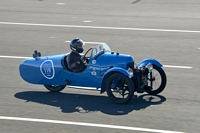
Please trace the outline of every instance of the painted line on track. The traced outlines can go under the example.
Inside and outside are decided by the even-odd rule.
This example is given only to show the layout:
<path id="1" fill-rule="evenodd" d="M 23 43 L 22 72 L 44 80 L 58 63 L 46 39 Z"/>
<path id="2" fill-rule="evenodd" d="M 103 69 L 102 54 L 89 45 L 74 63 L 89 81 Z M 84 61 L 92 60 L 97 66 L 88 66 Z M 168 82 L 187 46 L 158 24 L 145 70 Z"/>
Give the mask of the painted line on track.
<path id="1" fill-rule="evenodd" d="M 179 66 L 167 65 L 163 65 L 163 67 L 167 67 L 171 68 L 169 67 L 174 68 L 180 68 L 191 69 L 193 67 L 187 66 Z"/>
<path id="2" fill-rule="evenodd" d="M 87 42 L 83 41 L 87 44 L 103 44 L 105 42 Z M 72 41 L 64 41 L 68 43 Z"/>
<path id="3" fill-rule="evenodd" d="M 16 25 L 31 26 L 38 26 L 53 27 L 57 27 L 72 28 L 80 28 L 95 29 L 102 29 L 117 30 L 128 30 L 143 31 L 150 31 L 165 32 L 172 32 L 187 33 L 200 33 L 200 31 L 188 30 L 180 30 L 164 29 L 154 29 L 138 28 L 132 28 L 116 27 L 108 27 L 92 26 L 87 26 L 71 25 L 65 25 L 51 24 L 47 24 L 31 23 L 25 23 L 9 22 L 0 22 L 0 24 L 9 25 Z"/>
<path id="4" fill-rule="evenodd" d="M 57 3 L 57 5 L 65 5 L 65 3 Z"/>
<path id="5" fill-rule="evenodd" d="M 0 58 L 4 58 L 17 59 L 23 59 L 32 58 L 34 57 L 29 57 L 15 56 L 10 56 L 0 55 Z M 163 67 L 172 68 L 176 68 L 189 69 L 193 68 L 194 67 L 188 66 L 181 66 L 167 65 L 163 65 Z"/>
<path id="6" fill-rule="evenodd" d="M 59 124 L 72 125 L 79 126 L 96 127 L 104 128 L 117 129 L 125 130 L 140 131 L 146 132 L 161 133 L 183 133 L 185 132 L 174 131 L 162 130 L 154 129 L 144 128 L 132 127 L 124 126 L 112 125 L 100 124 L 90 123 L 78 122 L 68 121 L 54 120 L 42 119 L 28 118 L 14 117 L 0 116 L 0 119 L 3 120 L 21 121 L 29 122 L 33 122 L 48 123 Z"/>
<path id="7" fill-rule="evenodd" d="M 27 57 L 15 56 L 8 56 L 0 55 L 0 58 L 9 58 L 20 59 L 24 59 L 33 58 L 31 57 Z"/>

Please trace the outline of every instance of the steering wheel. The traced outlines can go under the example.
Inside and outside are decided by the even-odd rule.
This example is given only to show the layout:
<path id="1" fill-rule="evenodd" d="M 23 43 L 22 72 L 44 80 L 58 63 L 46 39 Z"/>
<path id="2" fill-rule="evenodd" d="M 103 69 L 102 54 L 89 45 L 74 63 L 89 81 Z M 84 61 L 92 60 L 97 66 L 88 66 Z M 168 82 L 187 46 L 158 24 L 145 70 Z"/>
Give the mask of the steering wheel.
<path id="1" fill-rule="evenodd" d="M 86 56 L 89 52 L 89 51 L 93 50 L 93 48 L 89 48 L 91 49 L 88 49 L 86 53 L 82 56 L 82 59 L 86 60 L 88 64 L 89 59 L 90 61 L 90 56 Z"/>

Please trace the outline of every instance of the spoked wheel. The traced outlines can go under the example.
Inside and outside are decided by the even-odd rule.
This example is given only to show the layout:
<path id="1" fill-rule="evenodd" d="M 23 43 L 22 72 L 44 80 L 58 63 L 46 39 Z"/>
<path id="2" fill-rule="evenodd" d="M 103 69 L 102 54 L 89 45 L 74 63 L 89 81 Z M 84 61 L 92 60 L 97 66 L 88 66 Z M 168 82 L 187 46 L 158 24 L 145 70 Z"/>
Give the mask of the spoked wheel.
<path id="1" fill-rule="evenodd" d="M 155 65 L 153 65 L 153 69 L 151 73 L 148 74 L 148 87 L 145 88 L 145 91 L 149 94 L 154 95 L 158 94 L 163 91 L 166 85 L 167 81 L 166 75 L 163 69 L 162 68 Z"/>
<path id="2" fill-rule="evenodd" d="M 44 85 L 45 88 L 52 92 L 59 92 L 63 90 L 66 86 L 67 85 Z"/>
<path id="3" fill-rule="evenodd" d="M 107 81 L 106 87 L 107 93 L 110 99 L 114 102 L 119 104 L 123 104 L 127 103 L 132 99 L 134 91 L 134 86 L 130 78 L 124 75 L 124 74 L 119 73 L 115 73 L 111 75 L 110 76 Z"/>

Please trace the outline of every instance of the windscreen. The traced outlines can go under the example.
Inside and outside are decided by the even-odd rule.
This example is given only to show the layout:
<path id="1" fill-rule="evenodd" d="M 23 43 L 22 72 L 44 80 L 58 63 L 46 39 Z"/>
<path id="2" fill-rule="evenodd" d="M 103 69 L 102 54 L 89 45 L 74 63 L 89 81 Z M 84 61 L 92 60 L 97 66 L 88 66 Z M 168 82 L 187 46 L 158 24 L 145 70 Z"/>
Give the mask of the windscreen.
<path id="1" fill-rule="evenodd" d="M 93 47 L 92 53 L 91 56 L 94 56 L 103 51 L 106 52 L 111 52 L 111 51 L 110 47 L 106 44 L 100 44 L 98 45 Z"/>

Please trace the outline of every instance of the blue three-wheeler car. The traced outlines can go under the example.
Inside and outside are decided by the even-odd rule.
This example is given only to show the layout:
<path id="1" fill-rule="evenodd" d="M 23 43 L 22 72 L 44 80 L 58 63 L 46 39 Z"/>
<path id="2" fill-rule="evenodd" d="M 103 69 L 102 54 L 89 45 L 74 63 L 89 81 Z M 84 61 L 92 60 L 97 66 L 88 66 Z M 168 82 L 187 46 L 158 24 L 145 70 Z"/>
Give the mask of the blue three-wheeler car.
<path id="1" fill-rule="evenodd" d="M 134 92 L 142 93 L 146 92 L 149 94 L 155 95 L 163 91 L 166 85 L 167 80 L 166 75 L 162 68 L 163 65 L 158 61 L 152 58 L 144 59 L 137 66 L 133 57 L 129 55 L 112 52 L 107 44 L 100 44 L 91 48 L 83 55 L 87 60 L 87 66 L 85 70 L 81 72 L 72 72 L 68 67 L 66 60 L 68 54 L 64 53 L 60 54 L 45 56 L 41 56 L 41 52 L 34 51 L 33 58 L 26 59 L 20 64 L 19 68 L 20 74 L 23 79 L 29 83 L 36 84 L 40 84 L 45 86 L 45 88 L 52 92 L 58 92 L 63 90 L 67 86 L 93 87 L 100 89 L 100 93 L 107 92 L 107 94 L 112 101 L 116 103 L 123 104 L 128 103 L 132 99 Z"/>

